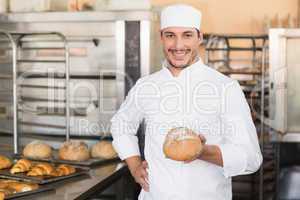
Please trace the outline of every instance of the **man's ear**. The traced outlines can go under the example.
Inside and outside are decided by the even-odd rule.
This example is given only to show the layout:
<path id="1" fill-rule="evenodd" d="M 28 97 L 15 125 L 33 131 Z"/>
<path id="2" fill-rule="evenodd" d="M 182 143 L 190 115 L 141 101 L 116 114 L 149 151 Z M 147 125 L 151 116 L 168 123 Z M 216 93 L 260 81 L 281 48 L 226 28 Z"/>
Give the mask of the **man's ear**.
<path id="1" fill-rule="evenodd" d="M 200 45 L 203 41 L 203 34 L 200 30 L 199 35 L 199 43 Z"/>
<path id="2" fill-rule="evenodd" d="M 163 32 L 162 30 L 159 31 L 160 37 L 161 41 L 162 40 Z"/>

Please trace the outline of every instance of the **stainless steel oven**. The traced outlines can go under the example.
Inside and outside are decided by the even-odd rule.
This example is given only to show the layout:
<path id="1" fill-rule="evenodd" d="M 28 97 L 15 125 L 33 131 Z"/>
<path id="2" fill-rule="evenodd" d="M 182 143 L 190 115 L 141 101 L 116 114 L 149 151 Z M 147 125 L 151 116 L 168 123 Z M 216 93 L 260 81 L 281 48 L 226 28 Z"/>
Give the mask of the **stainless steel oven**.
<path id="1" fill-rule="evenodd" d="M 142 11 L 89 12 L 75 13 L 34 13 L 8 14 L 0 17 L 1 28 L 13 32 L 46 32 L 53 31 L 61 33 L 66 36 L 69 50 L 70 79 L 69 84 L 70 132 L 71 136 L 92 137 L 109 136 L 110 119 L 120 105 L 129 89 L 139 77 L 149 74 L 151 70 L 150 66 L 154 64 L 151 47 L 155 41 L 150 39 L 153 33 L 153 25 L 156 19 L 151 11 Z M 18 55 L 18 59 L 39 59 L 50 62 L 23 63 L 18 66 L 18 73 L 24 77 L 18 82 L 18 89 L 21 102 L 19 120 L 20 133 L 33 137 L 43 135 L 53 136 L 58 135 L 65 136 L 65 122 L 66 98 L 64 94 L 66 86 L 61 63 L 50 61 L 62 59 L 63 53 L 60 49 L 52 48 L 59 43 L 55 38 L 30 38 L 22 44 L 22 52 Z M 1 100 L 0 105 L 1 116 L 0 121 L 0 132 L 12 133 L 11 105 Z M 0 99 L 7 98 L 5 94 Z M 0 68 L 2 74 L 4 68 Z"/>

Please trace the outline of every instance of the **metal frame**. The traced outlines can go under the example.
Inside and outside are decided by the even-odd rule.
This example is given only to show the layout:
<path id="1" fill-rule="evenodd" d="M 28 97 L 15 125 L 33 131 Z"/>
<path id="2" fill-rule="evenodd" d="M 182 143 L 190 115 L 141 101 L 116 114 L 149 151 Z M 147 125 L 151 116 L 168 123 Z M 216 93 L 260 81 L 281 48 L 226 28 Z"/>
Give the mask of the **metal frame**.
<path id="1" fill-rule="evenodd" d="M 126 76 L 125 71 L 125 53 L 124 55 L 125 49 L 125 21 L 117 21 L 115 22 L 116 36 L 116 52 L 117 50 L 116 56 L 117 72 L 116 76 L 117 84 L 118 95 L 117 100 L 117 105 L 120 106 L 125 96 L 125 80 Z"/>
<path id="2" fill-rule="evenodd" d="M 13 64 L 13 103 L 13 135 L 14 153 L 17 154 L 19 153 L 19 138 L 18 115 L 18 101 L 19 101 L 17 92 L 18 88 L 18 63 L 24 62 L 35 62 L 38 60 L 20 60 L 17 58 L 18 52 L 22 52 L 22 40 L 27 37 L 32 36 L 39 36 L 52 35 L 56 36 L 62 40 L 63 45 L 65 60 L 62 61 L 65 63 L 65 81 L 66 85 L 65 94 L 65 98 L 66 120 L 66 128 L 65 126 L 66 134 L 66 140 L 70 140 L 70 98 L 69 100 L 70 93 L 69 82 L 70 76 L 69 57 L 69 53 L 68 44 L 65 36 L 58 32 L 33 32 L 29 33 L 11 32 L 0 30 L 0 33 L 8 38 L 12 46 L 13 54 L 12 62 Z M 43 60 L 37 62 L 43 63 Z"/>
<path id="3" fill-rule="evenodd" d="M 290 131 L 288 125 L 288 90 L 289 92 L 288 83 L 288 70 L 286 54 L 287 40 L 293 38 L 300 39 L 300 33 L 298 29 L 270 29 L 270 42 L 272 42 L 270 45 L 270 62 L 271 75 L 270 73 L 271 81 L 271 85 L 270 87 L 272 96 L 274 101 L 270 102 L 271 110 L 273 114 L 272 119 L 267 119 L 272 128 L 275 130 L 274 135 L 277 137 L 274 137 L 275 142 L 300 142 L 300 135 L 298 130 Z M 283 94 L 281 94 L 274 89 L 279 88 Z"/>
<path id="4" fill-rule="evenodd" d="M 265 77 L 266 71 L 265 73 L 267 63 L 266 62 L 266 57 L 268 48 L 268 44 L 264 42 L 262 50 L 262 64 L 261 69 L 262 67 L 261 86 L 261 105 L 260 120 L 261 124 L 260 131 L 260 136 L 259 140 L 261 149 L 262 155 L 264 155 L 264 138 L 265 120 L 265 113 L 264 115 L 265 107 Z M 264 168 L 263 165 L 260 169 L 259 174 L 260 172 L 259 183 L 259 199 L 262 200 L 264 199 Z"/>
<path id="5" fill-rule="evenodd" d="M 256 77 L 260 77 L 260 82 L 261 82 L 259 90 L 260 94 L 260 113 L 258 113 L 260 122 L 258 129 L 259 134 L 259 142 L 262 153 L 264 156 L 264 149 L 265 143 L 264 139 L 265 123 L 265 98 L 266 84 L 265 82 L 267 73 L 266 72 L 267 67 L 268 63 L 267 59 L 268 49 L 268 45 L 267 41 L 268 39 L 268 35 L 224 35 L 212 34 L 205 37 L 209 39 L 206 44 L 206 55 L 205 60 L 208 65 L 213 65 L 216 63 L 222 63 L 227 69 L 220 72 L 228 75 L 232 74 L 245 75 L 253 75 L 253 78 L 255 81 Z M 244 61 L 251 62 L 251 68 L 255 67 L 258 63 L 261 71 L 253 70 L 238 70 L 231 68 L 231 61 L 238 61 L 240 60 L 230 58 L 230 51 L 252 51 L 252 58 Z M 263 164 L 259 171 L 259 188 L 258 194 L 259 200 L 264 200 L 264 169 Z M 230 40 L 235 40 L 240 39 L 250 40 L 252 45 L 251 47 L 230 46 Z M 218 51 L 224 53 L 224 59 L 211 59 L 211 55 L 210 52 L 215 52 Z M 257 40 L 262 40 L 262 46 L 257 46 Z M 261 58 L 257 58 L 257 52 L 261 52 Z M 220 48 L 219 45 L 220 43 L 225 44 L 225 47 Z"/>
<path id="6" fill-rule="evenodd" d="M 1 34 L 7 37 L 9 41 L 12 46 L 12 52 L 13 74 L 12 78 L 13 80 L 13 122 L 13 135 L 14 151 L 15 153 L 18 152 L 18 146 L 19 142 L 18 137 L 18 128 L 17 124 L 18 118 L 17 106 L 18 102 L 17 97 L 17 45 L 14 39 L 10 33 L 4 30 L 0 30 L 0 34 Z"/>

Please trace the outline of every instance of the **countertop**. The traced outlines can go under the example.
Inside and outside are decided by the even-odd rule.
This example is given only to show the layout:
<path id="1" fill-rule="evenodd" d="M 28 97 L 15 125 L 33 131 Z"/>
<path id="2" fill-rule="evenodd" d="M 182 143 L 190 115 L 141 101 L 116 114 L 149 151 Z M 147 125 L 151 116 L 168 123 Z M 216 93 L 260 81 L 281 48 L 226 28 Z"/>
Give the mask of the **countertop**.
<path id="1" fill-rule="evenodd" d="M 97 166 L 90 169 L 88 174 L 60 181 L 45 185 L 53 188 L 53 190 L 32 195 L 25 197 L 16 198 L 16 199 L 40 200 L 71 200 L 75 199 L 80 200 L 87 199 L 96 193 L 99 193 L 118 180 L 124 175 L 128 173 L 128 169 L 124 163 L 118 161 L 113 163 Z M 12 146 L 9 142 L 7 143 L 5 137 L 0 137 L 0 154 L 10 156 L 12 151 Z"/>

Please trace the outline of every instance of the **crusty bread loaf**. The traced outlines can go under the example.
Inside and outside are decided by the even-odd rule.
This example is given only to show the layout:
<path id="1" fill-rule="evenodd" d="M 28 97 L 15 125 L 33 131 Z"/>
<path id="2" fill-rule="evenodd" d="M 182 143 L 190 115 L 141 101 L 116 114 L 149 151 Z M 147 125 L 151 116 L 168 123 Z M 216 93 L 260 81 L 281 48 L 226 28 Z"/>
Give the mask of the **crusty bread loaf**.
<path id="1" fill-rule="evenodd" d="M 63 144 L 59 150 L 59 158 L 63 160 L 76 161 L 85 161 L 89 159 L 90 157 L 90 155 L 88 147 L 84 142 L 80 141 L 70 140 L 71 141 L 67 141 L 64 143 Z"/>
<path id="2" fill-rule="evenodd" d="M 26 172 L 30 170 L 32 166 L 32 162 L 26 159 L 20 159 L 20 161 L 19 159 L 15 165 L 12 165 L 14 166 L 10 169 L 10 173 L 12 174 Z"/>
<path id="3" fill-rule="evenodd" d="M 203 148 L 203 146 L 200 137 L 190 129 L 182 127 L 178 128 L 175 128 L 170 130 L 167 135 L 163 146 L 163 151 L 167 158 L 178 161 L 185 161 L 193 159 L 200 154 Z"/>
<path id="4" fill-rule="evenodd" d="M 101 141 L 92 146 L 91 152 L 91 156 L 94 158 L 103 158 L 107 159 L 116 157 L 117 156 L 117 152 L 115 150 L 112 145 L 112 142 L 108 141 Z"/>
<path id="5" fill-rule="evenodd" d="M 36 165 L 27 173 L 27 176 L 40 176 L 51 175 L 55 169 L 51 164 L 47 163 L 40 163 Z"/>
<path id="6" fill-rule="evenodd" d="M 0 169 L 4 169 L 9 168 L 12 166 L 12 163 L 10 159 L 5 156 L 0 155 Z"/>
<path id="7" fill-rule="evenodd" d="M 28 158 L 35 159 L 43 159 L 50 158 L 52 155 L 52 149 L 49 145 L 39 141 L 34 141 L 28 144 L 27 144 L 23 150 L 23 155 Z"/>

